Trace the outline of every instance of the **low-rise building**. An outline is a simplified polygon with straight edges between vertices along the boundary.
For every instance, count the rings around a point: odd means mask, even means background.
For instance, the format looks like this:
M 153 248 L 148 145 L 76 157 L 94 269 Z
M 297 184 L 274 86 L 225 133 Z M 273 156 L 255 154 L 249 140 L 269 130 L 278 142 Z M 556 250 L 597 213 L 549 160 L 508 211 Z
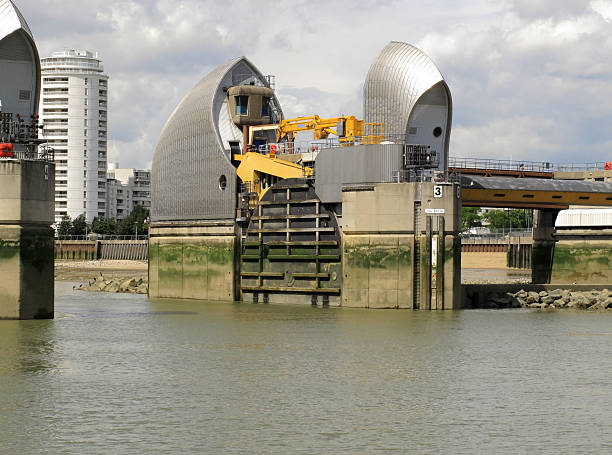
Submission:
M 150 210 L 151 202 L 151 192 L 150 188 L 151 178 L 151 171 L 131 168 L 117 168 L 115 163 L 110 163 L 107 173 L 107 195 L 106 204 L 107 208 L 106 217 L 118 220 L 122 219 L 129 215 L 136 205 L 140 205 Z

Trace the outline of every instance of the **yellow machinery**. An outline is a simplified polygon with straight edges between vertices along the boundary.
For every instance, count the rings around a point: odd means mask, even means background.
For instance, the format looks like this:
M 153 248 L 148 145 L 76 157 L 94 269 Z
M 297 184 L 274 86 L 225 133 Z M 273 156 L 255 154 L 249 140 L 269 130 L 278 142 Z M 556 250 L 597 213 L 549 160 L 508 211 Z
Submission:
M 382 142 L 382 123 L 367 123 L 353 116 L 345 116 L 323 119 L 316 115 L 309 117 L 300 117 L 292 119 L 286 119 L 277 124 L 271 124 L 251 126 L 243 126 L 244 144 L 243 154 L 233 154 L 233 159 L 240 163 L 236 170 L 237 176 L 247 185 L 249 193 L 256 193 L 260 201 L 270 186 L 280 180 L 290 178 L 301 178 L 311 176 L 313 172 L 311 168 L 280 159 L 272 152 L 266 155 L 251 151 L 255 131 L 262 131 L 277 130 L 276 138 L 277 142 L 287 141 L 292 144 L 298 132 L 305 131 L 313 131 L 314 140 L 326 139 L 330 134 L 337 135 L 341 145 L 353 145 L 358 140 L 363 144 L 376 144 Z M 276 145 L 269 146 L 275 149 Z
M 301 117 L 283 120 L 278 124 L 277 133 L 277 143 L 285 140 L 294 141 L 296 134 L 302 131 L 313 131 L 314 140 L 326 139 L 331 134 L 337 135 L 341 144 L 355 143 L 356 138 L 362 138 L 362 143 L 378 143 L 382 141 L 382 123 L 366 123 L 362 120 L 358 119 L 354 116 L 344 116 L 322 119 L 317 115 L 309 117 Z
M 312 168 L 299 165 L 291 162 L 276 158 L 276 155 L 265 155 L 254 152 L 247 152 L 246 154 L 240 155 L 234 155 L 234 160 L 241 162 L 236 171 L 237 175 L 247 186 L 249 192 L 257 193 L 259 201 L 270 187 L 279 180 L 290 178 L 300 178 L 307 177 L 312 175 Z

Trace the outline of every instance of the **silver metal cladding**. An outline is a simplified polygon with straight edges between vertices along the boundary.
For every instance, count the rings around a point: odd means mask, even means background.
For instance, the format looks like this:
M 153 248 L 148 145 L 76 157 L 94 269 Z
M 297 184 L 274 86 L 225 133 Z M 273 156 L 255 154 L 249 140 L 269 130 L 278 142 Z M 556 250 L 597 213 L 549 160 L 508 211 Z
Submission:
M 230 61 L 218 67 L 202 79 L 183 99 L 171 115 L 163 129 L 155 151 L 152 168 L 152 204 L 151 221 L 167 221 L 225 219 L 235 219 L 237 178 L 235 168 L 231 162 L 230 143 L 233 139 L 242 143 L 242 133 L 232 124 L 227 105 L 227 89 L 232 86 L 253 84 L 264 86 L 268 82 L 258 69 L 245 58 L 241 57 Z M 280 113 L 279 101 L 274 96 L 273 102 Z
M 417 48 L 409 44 L 395 41 L 388 44 L 380 53 L 369 69 L 364 86 L 364 121 L 369 122 L 383 122 L 385 135 L 403 135 L 408 143 L 431 144 L 437 151 L 440 157 L 440 169 L 446 169 L 452 116 L 452 100 L 449 88 L 439 70 L 430 58 Z M 422 99 L 422 106 L 417 106 Z M 427 134 L 421 133 L 421 128 Z

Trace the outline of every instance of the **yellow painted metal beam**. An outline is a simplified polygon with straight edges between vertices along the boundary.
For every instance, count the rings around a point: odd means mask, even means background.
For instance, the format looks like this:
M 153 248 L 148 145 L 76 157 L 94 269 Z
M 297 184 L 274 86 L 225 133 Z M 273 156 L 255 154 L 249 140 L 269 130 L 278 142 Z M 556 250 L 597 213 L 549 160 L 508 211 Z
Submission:
M 283 160 L 271 155 L 264 155 L 252 152 L 241 155 L 234 155 L 232 158 L 240 163 L 236 170 L 237 176 L 250 187 L 250 191 L 256 192 L 260 200 L 270 186 L 279 180 L 290 178 L 302 178 L 312 175 L 312 168 L 302 166 L 298 164 Z
M 569 192 L 526 190 L 518 190 L 484 189 L 462 188 L 461 192 L 462 198 L 462 205 L 467 206 L 502 207 L 535 208 L 566 208 L 571 205 L 594 206 L 608 206 L 612 207 L 612 193 L 604 192 L 599 193 L 589 192 Z

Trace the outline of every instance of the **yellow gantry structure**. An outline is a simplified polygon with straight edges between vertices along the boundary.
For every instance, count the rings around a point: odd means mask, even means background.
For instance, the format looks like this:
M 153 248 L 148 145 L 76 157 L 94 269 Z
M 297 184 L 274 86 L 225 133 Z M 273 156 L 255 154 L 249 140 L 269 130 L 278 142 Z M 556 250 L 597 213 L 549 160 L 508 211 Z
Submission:
M 278 125 L 277 132 L 277 143 L 284 140 L 293 141 L 297 133 L 303 131 L 313 131 L 313 136 L 315 140 L 326 139 L 331 134 L 338 136 L 340 143 L 348 143 L 355 142 L 356 138 L 360 138 L 367 137 L 365 143 L 379 143 L 382 139 L 382 123 L 364 123 L 363 119 L 358 119 L 354 116 L 342 116 L 324 119 L 315 114 L 314 116 L 302 117 L 282 120 Z
M 312 176 L 313 172 L 311 168 L 277 158 L 273 155 L 265 155 L 254 152 L 248 152 L 242 155 L 236 154 L 232 158 L 240 163 L 236 171 L 237 176 L 247 185 L 249 192 L 256 192 L 260 201 L 270 187 L 279 180 L 290 178 L 301 178 Z
M 250 151 L 255 132 L 276 130 L 276 141 L 289 143 L 291 147 L 298 132 L 307 131 L 313 131 L 314 141 L 328 138 L 330 134 L 336 135 L 341 145 L 353 145 L 357 142 L 364 144 L 376 144 L 382 142 L 383 134 L 383 123 L 368 123 L 353 116 L 342 116 L 330 118 L 322 118 L 315 115 L 308 117 L 302 117 L 281 120 L 278 124 L 270 124 L 250 126 L 244 126 L 243 132 L 245 141 L 243 154 L 233 154 L 233 160 L 239 163 L 236 172 L 238 176 L 248 188 L 248 192 L 257 193 L 259 201 L 270 186 L 280 180 L 290 178 L 301 178 L 311 176 L 313 172 L 312 168 L 302 166 L 276 157 L 276 153 L 264 154 Z

